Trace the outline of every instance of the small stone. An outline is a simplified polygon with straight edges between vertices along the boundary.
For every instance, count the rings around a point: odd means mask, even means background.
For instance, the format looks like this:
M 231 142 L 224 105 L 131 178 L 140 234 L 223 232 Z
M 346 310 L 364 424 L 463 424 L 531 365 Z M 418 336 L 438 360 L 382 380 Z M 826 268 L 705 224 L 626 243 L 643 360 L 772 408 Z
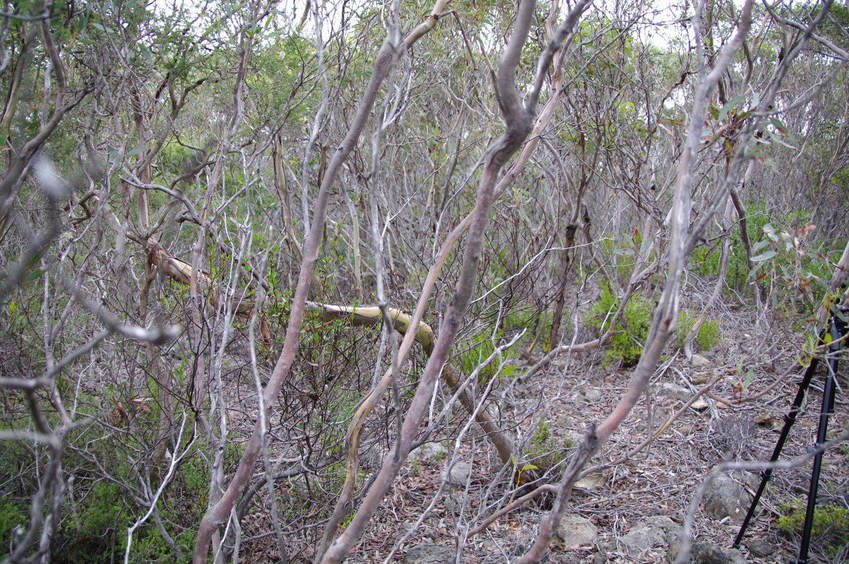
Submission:
M 425 443 L 410 453 L 408 457 L 410 461 L 419 461 L 438 460 L 445 457 L 449 451 L 442 443 L 436 442 L 432 442 L 430 443 Z
M 403 561 L 406 564 L 453 564 L 455 561 L 455 550 L 451 548 L 439 545 L 431 544 L 420 544 L 409 550 Z
M 447 471 L 443 471 L 442 477 L 448 484 L 458 486 L 464 486 L 468 481 L 472 472 L 472 466 L 469 462 L 459 461 L 450 466 L 450 467 Z
M 692 366 L 699 368 L 703 368 L 711 366 L 712 362 L 705 357 L 699 354 L 693 354 L 691 361 Z
M 762 539 L 752 539 L 744 544 L 751 554 L 756 557 L 763 558 L 770 556 L 776 552 L 777 548 L 774 544 Z
M 598 534 L 596 526 L 586 518 L 576 515 L 567 515 L 562 517 L 557 525 L 554 542 L 558 547 L 567 550 L 573 549 L 594 544 L 597 538 Z
M 700 397 L 693 401 L 690 407 L 697 411 L 704 411 L 708 409 L 709 405 L 707 401 Z
M 608 479 L 608 474 L 601 471 L 591 473 L 575 482 L 574 486 L 577 488 L 590 491 L 596 491 L 602 488 L 606 483 Z
M 635 557 L 648 550 L 654 548 L 666 549 L 677 543 L 678 536 L 680 535 L 681 527 L 674 523 L 668 516 L 651 516 L 638 523 L 625 535 L 619 541 L 625 551 L 631 556 Z

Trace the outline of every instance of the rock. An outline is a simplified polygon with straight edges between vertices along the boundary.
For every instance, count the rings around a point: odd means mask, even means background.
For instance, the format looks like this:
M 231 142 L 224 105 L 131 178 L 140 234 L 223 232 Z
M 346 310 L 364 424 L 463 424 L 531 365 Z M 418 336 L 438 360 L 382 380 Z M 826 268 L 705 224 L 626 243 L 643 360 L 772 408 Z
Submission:
M 661 394 L 672 399 L 684 402 L 688 401 L 693 394 L 686 388 L 677 384 L 667 382 L 659 384 L 658 388 Z
M 406 564 L 453 564 L 455 561 L 455 549 L 435 544 L 420 544 L 409 550 L 403 561 Z
M 448 449 L 442 443 L 436 442 L 426 443 L 410 453 L 408 457 L 410 461 L 420 461 L 439 460 L 445 457 L 448 453 Z
M 672 383 L 661 383 L 658 387 L 659 392 L 666 397 L 675 400 L 683 402 L 688 402 L 694 394 L 687 387 Z M 694 400 L 690 407 L 698 411 L 702 411 L 709 408 L 709 404 L 701 397 Z
M 751 554 L 756 557 L 763 558 L 768 557 L 775 553 L 777 549 L 776 545 L 768 541 L 761 539 L 752 539 L 744 544 Z
M 554 545 L 561 549 L 568 550 L 594 544 L 597 538 L 598 534 L 596 526 L 587 519 L 577 515 L 566 515 L 561 518 L 558 524 L 555 532 Z
M 700 397 L 691 404 L 691 408 L 697 411 L 703 411 L 708 409 L 709 405 L 707 401 Z
M 726 474 L 723 474 L 715 478 L 705 493 L 703 503 L 706 514 L 717 519 L 728 517 L 735 521 L 742 521 L 751 502 L 752 497 L 743 485 L 735 478 Z M 751 477 L 750 473 L 747 477 Z
M 665 550 L 676 545 L 682 528 L 675 523 L 667 516 L 651 516 L 638 523 L 625 535 L 618 541 L 630 556 L 635 557 L 648 550 L 655 548 Z
M 583 391 L 584 398 L 590 402 L 596 402 L 602 399 L 602 395 L 601 391 L 596 388 L 588 388 Z
M 449 467 L 447 471 L 443 471 L 442 477 L 448 484 L 456 486 L 464 486 L 468 481 L 472 472 L 472 466 L 469 462 L 459 461 Z
M 711 366 L 712 362 L 704 356 L 697 354 L 693 354 L 691 361 L 692 366 L 699 368 L 703 368 Z
M 740 551 L 732 548 L 726 548 L 710 543 L 694 543 L 692 551 L 692 562 L 695 564 L 747 564 L 746 560 Z
M 577 488 L 589 491 L 597 491 L 605 485 L 608 479 L 609 475 L 608 473 L 601 471 L 591 473 L 575 482 L 574 486 Z
M 592 560 L 592 564 L 608 564 L 609 560 L 607 553 L 610 547 L 607 546 L 599 546 L 597 551 Z
M 752 420 L 746 417 L 730 415 L 720 418 L 713 426 L 713 430 L 710 436 L 711 441 L 718 447 L 725 451 L 725 455 L 735 458 L 751 458 L 751 447 L 752 439 L 756 433 L 756 427 Z

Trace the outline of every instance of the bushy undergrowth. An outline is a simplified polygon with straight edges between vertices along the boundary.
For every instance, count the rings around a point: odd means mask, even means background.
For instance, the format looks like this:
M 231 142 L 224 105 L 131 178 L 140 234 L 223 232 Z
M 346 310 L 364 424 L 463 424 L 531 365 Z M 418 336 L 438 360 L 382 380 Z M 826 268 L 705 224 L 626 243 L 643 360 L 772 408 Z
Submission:
M 810 210 L 801 210 L 776 216 L 764 203 L 748 203 L 747 208 L 747 230 L 750 239 L 753 267 L 749 270 L 739 227 L 734 225 L 728 267 L 725 281 L 727 286 L 737 291 L 752 291 L 755 285 L 760 285 L 762 293 L 767 293 L 774 311 L 794 317 L 808 315 L 817 309 L 827 290 L 827 283 L 833 270 L 833 264 L 842 249 L 841 242 L 836 246 L 817 238 L 816 225 L 812 224 Z M 690 269 L 701 276 L 717 277 L 720 272 L 722 240 L 717 239 L 714 243 L 696 248 L 690 257 Z
M 719 344 L 721 335 L 719 325 L 717 321 L 709 319 L 705 319 L 697 330 L 694 340 L 695 349 L 699 351 L 709 351 Z M 699 318 L 687 310 L 684 310 L 679 314 L 677 331 L 676 332 L 676 339 L 679 347 L 683 347 L 685 340 Z
M 636 295 L 632 297 L 626 305 L 623 315 L 613 328 L 613 334 L 610 339 L 604 362 L 607 366 L 618 363 L 625 367 L 633 366 L 638 362 L 651 326 L 654 309 L 654 304 L 643 296 Z M 607 285 L 603 283 L 599 299 L 584 322 L 600 334 L 608 331 L 621 301 Z M 720 337 L 719 325 L 715 320 L 705 319 L 697 331 L 694 343 L 698 351 L 709 351 L 719 343 Z M 676 339 L 679 346 L 683 346 L 684 340 L 697 321 L 697 317 L 691 311 L 683 310 L 679 315 L 676 333 Z
M 531 338 L 534 328 L 539 326 L 539 320 L 537 315 L 531 312 L 514 312 L 505 317 L 499 330 L 495 334 L 493 339 L 492 333 L 480 333 L 474 336 L 466 347 L 459 347 L 460 352 L 457 356 L 456 365 L 464 375 L 473 371 L 495 351 L 495 343 L 510 339 L 519 331 L 526 329 L 525 335 L 517 343 L 502 352 L 505 358 L 515 357 L 522 344 Z M 484 382 L 488 381 L 498 373 L 500 361 L 497 358 L 482 368 L 479 374 L 480 381 Z M 517 367 L 508 361 L 501 369 L 500 375 L 508 377 L 516 375 Z
M 617 324 L 612 327 L 613 333 L 609 342 L 609 347 L 605 356 L 605 364 L 620 363 L 625 367 L 634 365 L 640 358 L 647 335 L 651 325 L 653 308 L 651 302 L 641 296 L 633 296 L 625 306 L 625 311 Z M 593 307 L 589 317 L 585 320 L 588 325 L 600 333 L 605 333 L 610 327 L 619 305 L 619 299 L 606 283 L 602 283 L 600 298 Z
M 127 544 L 127 529 L 147 510 L 130 503 L 125 491 L 113 482 L 100 480 L 81 489 L 81 496 L 59 528 L 59 533 L 54 541 L 58 562 L 109 562 L 122 558 Z M 184 557 L 191 553 L 196 531 L 196 524 L 205 509 L 209 477 L 207 466 L 202 457 L 194 455 L 183 462 L 157 505 L 163 522 L 169 523 L 169 533 Z M 133 534 L 132 562 L 173 562 L 178 554 L 162 536 L 157 526 L 150 519 Z
M 9 499 L 0 500 L 0 541 L 3 553 L 10 546 L 14 536 L 19 527 L 24 527 L 28 521 L 28 517 L 25 513 L 25 507 L 21 504 Z
M 834 505 L 827 505 L 815 508 L 812 529 L 813 540 L 828 553 L 833 553 L 849 543 L 849 511 L 845 507 Z M 791 503 L 783 505 L 782 510 L 783 515 L 779 516 L 776 521 L 776 525 L 783 533 L 788 534 L 792 533 L 801 534 L 805 518 L 805 505 L 802 500 L 797 500 Z
M 539 422 L 525 449 L 525 457 L 528 462 L 519 470 L 525 472 L 530 470 L 549 469 L 564 458 L 564 451 L 574 447 L 574 441 L 557 433 L 553 433 L 548 423 L 544 420 Z

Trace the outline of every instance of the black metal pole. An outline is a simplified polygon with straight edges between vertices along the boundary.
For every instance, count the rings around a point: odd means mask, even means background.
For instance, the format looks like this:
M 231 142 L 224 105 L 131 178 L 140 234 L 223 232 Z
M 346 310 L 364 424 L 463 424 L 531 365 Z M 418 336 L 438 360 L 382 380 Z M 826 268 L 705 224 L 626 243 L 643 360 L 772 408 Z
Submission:
M 805 372 L 789 412 L 784 417 L 784 425 L 769 462 L 777 461 L 783 448 L 792 426 L 796 420 L 808 388 L 818 365 L 817 357 L 812 357 L 809 366 Z M 733 548 L 738 548 L 753 516 L 761 497 L 772 474 L 772 468 L 761 471 L 762 479 L 739 531 L 733 543 Z
M 815 448 L 820 447 L 827 439 L 827 433 L 828 421 L 834 410 L 835 392 L 835 383 L 838 365 L 836 354 L 840 351 L 843 334 L 841 323 L 834 315 L 831 319 L 831 331 L 832 343 L 829 348 L 829 355 L 827 363 L 828 371 L 824 387 Z M 818 487 L 822 464 L 823 452 L 815 454 L 808 494 L 805 521 L 803 527 L 798 564 L 807 564 L 815 509 L 817 503 Z

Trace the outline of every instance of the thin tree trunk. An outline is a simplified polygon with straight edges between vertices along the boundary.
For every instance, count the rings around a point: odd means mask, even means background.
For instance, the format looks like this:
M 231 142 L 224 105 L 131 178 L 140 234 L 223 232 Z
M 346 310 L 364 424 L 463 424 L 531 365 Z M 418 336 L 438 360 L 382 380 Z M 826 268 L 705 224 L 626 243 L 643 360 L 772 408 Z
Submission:
M 559 347 L 560 335 L 560 329 L 568 286 L 569 273 L 571 269 L 573 253 L 568 249 L 574 245 L 576 231 L 578 227 L 573 218 L 571 222 L 567 225 L 563 244 L 566 249 L 563 253 L 561 267 L 560 280 L 558 286 L 554 308 L 552 314 L 552 323 L 549 335 L 549 350 Z

